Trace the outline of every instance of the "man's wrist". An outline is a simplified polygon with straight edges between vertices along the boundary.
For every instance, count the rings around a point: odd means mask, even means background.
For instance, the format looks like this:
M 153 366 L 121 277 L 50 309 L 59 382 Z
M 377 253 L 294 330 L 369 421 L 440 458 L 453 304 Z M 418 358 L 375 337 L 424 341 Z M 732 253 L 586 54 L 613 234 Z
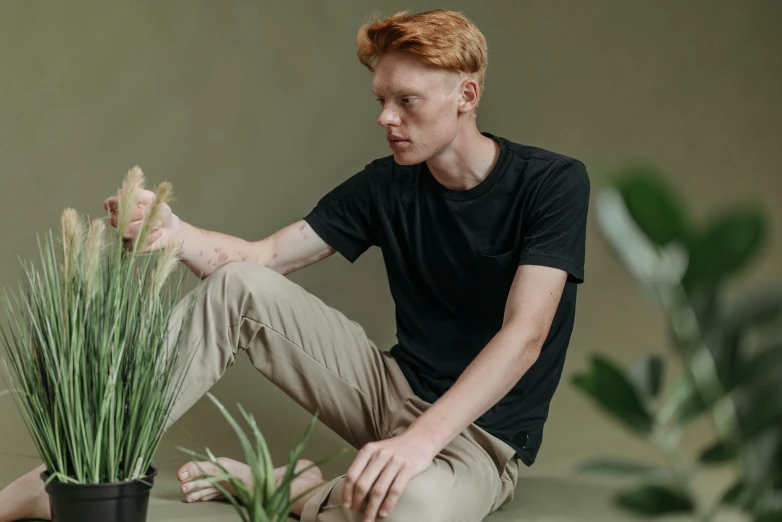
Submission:
M 181 260 L 185 260 L 186 256 L 185 248 L 187 231 L 186 230 L 186 224 L 175 215 L 172 215 L 171 229 L 171 237 L 170 242 L 174 243 L 176 247 L 178 256 Z
M 425 414 L 413 422 L 406 431 L 405 434 L 415 439 L 417 443 L 426 446 L 434 455 L 447 445 L 447 436 L 440 427 L 435 427 L 427 425 Z

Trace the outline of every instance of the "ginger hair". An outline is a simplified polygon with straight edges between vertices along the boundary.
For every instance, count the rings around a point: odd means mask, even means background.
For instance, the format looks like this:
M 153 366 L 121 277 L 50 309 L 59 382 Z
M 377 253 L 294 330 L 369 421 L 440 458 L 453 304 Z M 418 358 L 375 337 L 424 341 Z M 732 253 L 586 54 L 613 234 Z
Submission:
M 479 97 L 483 90 L 484 81 L 488 60 L 487 44 L 484 36 L 474 23 L 459 12 L 440 9 L 420 13 L 410 14 L 406 11 L 399 12 L 385 19 L 376 18 L 363 24 L 357 34 L 357 52 L 360 62 L 374 73 L 377 59 L 383 54 L 390 51 L 397 51 L 410 53 L 425 63 L 448 71 L 465 73 L 473 77 L 479 85 Z

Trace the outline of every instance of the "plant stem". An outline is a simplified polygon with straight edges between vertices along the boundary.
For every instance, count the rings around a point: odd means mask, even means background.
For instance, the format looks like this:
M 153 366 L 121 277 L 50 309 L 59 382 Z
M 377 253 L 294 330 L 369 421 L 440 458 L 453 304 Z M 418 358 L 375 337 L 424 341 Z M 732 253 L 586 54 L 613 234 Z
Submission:
M 735 405 L 731 397 L 726 395 L 719 378 L 714 360 L 704 341 L 696 315 L 682 287 L 677 287 L 668 301 L 670 321 L 677 345 L 685 363 L 685 371 L 689 372 L 698 392 L 706 403 L 714 406 L 709 409 L 716 428 L 721 440 L 731 445 L 738 444 L 739 425 Z
M 689 465 L 679 446 L 679 437 L 672 434 L 669 428 L 663 424 L 656 422 L 655 427 L 651 440 L 656 447 L 662 452 L 673 474 L 675 483 L 683 490 L 684 490 L 693 502 L 695 519 L 700 522 L 710 522 L 709 513 L 698 503 L 693 484 L 694 466 Z

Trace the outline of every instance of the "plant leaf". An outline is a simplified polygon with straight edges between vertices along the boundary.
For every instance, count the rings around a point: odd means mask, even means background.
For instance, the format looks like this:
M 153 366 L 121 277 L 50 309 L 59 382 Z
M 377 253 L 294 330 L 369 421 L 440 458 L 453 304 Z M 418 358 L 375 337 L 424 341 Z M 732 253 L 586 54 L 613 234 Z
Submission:
M 768 430 L 777 429 L 782 423 L 782 387 L 778 385 L 765 387 L 759 390 L 744 394 L 739 402 L 738 415 L 741 427 L 741 432 L 744 438 L 748 440 L 760 436 Z
M 782 284 L 764 284 L 761 289 L 746 293 L 728 309 L 712 313 L 710 319 L 713 327 L 705 329 L 709 332 L 708 344 L 714 356 L 720 378 L 727 391 L 763 379 L 766 375 L 782 372 L 782 336 L 778 332 L 776 338 L 766 339 L 759 339 L 756 334 L 760 331 L 765 331 L 770 327 L 779 332 L 779 321 L 782 316 Z M 765 346 L 766 350 L 748 349 L 747 339 L 753 339 L 755 346 Z
M 767 511 L 761 514 L 754 519 L 754 522 L 778 522 L 782 521 L 782 509 L 771 511 Z
M 744 503 L 740 502 L 740 498 L 744 491 L 746 486 L 743 481 L 739 480 L 724 492 L 720 500 L 720 504 L 729 505 L 743 510 L 747 507 Z
M 606 412 L 611 414 L 628 427 L 639 433 L 648 433 L 652 428 L 653 420 L 637 391 L 620 368 L 606 358 L 600 355 L 595 355 L 592 359 L 592 367 L 589 372 L 575 375 L 573 379 L 574 385 L 581 389 L 593 398 Z
M 672 411 L 671 416 L 675 421 L 679 428 L 684 428 L 707 410 L 709 406 L 702 398 L 700 394 L 692 382 L 691 378 L 687 373 L 683 372 L 677 378 L 667 399 L 664 409 Z
M 616 502 L 625 509 L 639 515 L 654 516 L 677 513 L 689 513 L 693 511 L 693 502 L 687 495 L 664 486 L 654 485 L 647 485 L 624 491 L 617 495 Z
M 699 461 L 703 464 L 713 465 L 723 463 L 733 459 L 737 456 L 736 448 L 732 448 L 721 441 L 719 441 L 707 448 L 700 454 Z
M 641 396 L 649 400 L 655 399 L 658 395 L 662 386 L 665 362 L 659 355 L 645 355 L 640 357 L 632 363 L 628 370 L 627 375 L 630 381 L 636 388 Z
M 782 343 L 768 346 L 762 351 L 744 363 L 737 372 L 738 374 L 735 378 L 735 385 L 740 386 L 749 383 L 761 381 L 771 374 L 779 375 L 782 368 Z
M 628 476 L 645 476 L 654 475 L 658 476 L 671 474 L 668 470 L 660 466 L 656 466 L 641 462 L 612 458 L 597 458 L 579 464 L 576 468 L 576 472 L 581 473 L 608 474 Z
M 673 241 L 677 241 L 686 244 L 689 236 L 689 232 L 683 202 L 670 186 L 665 182 L 662 174 L 652 167 L 644 165 L 634 165 L 625 169 L 620 178 L 613 183 L 622 195 L 629 212 L 638 225 L 653 243 L 659 246 L 664 246 Z
M 767 230 L 765 215 L 753 209 L 737 208 L 722 216 L 701 234 L 693 238 L 690 247 L 690 262 L 682 283 L 689 292 L 696 290 L 710 290 L 726 279 L 736 274 L 743 268 L 758 254 L 766 240 Z
M 253 455 L 252 446 L 246 434 L 235 419 L 212 393 L 208 392 L 207 396 L 216 406 L 234 430 L 241 444 L 245 458 L 248 463 L 253 461 Z

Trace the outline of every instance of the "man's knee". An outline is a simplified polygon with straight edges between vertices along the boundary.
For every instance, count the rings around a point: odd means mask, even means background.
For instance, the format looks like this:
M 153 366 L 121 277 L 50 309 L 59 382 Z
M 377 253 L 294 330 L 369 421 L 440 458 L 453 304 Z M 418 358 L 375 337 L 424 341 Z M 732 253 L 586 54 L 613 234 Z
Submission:
M 281 280 L 284 276 L 256 262 L 244 261 L 237 261 L 224 264 L 216 269 L 206 278 L 202 282 L 207 294 L 223 296 L 229 298 L 239 298 L 248 292 L 257 292 L 257 298 L 266 295 L 274 295 L 281 287 Z
M 396 504 L 388 516 L 380 520 L 384 522 L 408 522 L 412 520 L 417 520 L 431 522 L 444 522 L 453 520 L 449 515 L 445 503 L 450 497 L 443 484 L 424 475 L 415 478 L 420 480 L 413 479 L 403 491 Z
M 212 272 L 203 282 L 234 279 L 239 280 L 250 280 L 265 277 L 276 273 L 270 269 L 256 262 L 248 261 L 236 261 L 223 264 Z
M 378 522 L 406 522 L 415 521 L 438 522 L 476 522 L 483 519 L 488 509 L 486 502 L 480 502 L 480 497 L 475 497 L 476 493 L 465 482 L 458 488 L 457 477 L 448 469 L 431 467 L 423 473 L 413 478 L 404 489 L 391 511 L 386 517 L 378 518 Z M 308 522 L 316 521 L 331 522 L 361 522 L 365 514 L 364 510 L 354 512 L 345 508 L 342 499 L 345 476 L 333 480 L 320 494 L 313 497 L 305 508 L 302 520 Z

